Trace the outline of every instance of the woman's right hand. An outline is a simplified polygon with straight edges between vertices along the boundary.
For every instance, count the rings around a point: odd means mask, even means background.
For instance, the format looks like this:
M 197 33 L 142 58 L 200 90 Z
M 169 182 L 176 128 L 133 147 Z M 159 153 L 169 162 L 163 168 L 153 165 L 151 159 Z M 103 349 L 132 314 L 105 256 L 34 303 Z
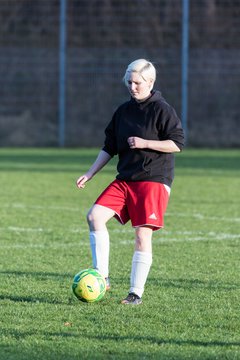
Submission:
M 84 176 L 81 176 L 77 179 L 76 184 L 79 189 L 81 189 L 85 187 L 85 183 L 91 178 L 86 175 L 82 175 Z
M 108 163 L 111 158 L 111 156 L 106 152 L 102 150 L 99 153 L 97 158 L 91 167 L 85 174 L 81 176 L 77 179 L 76 184 L 79 189 L 81 189 L 85 187 L 85 183 L 88 181 L 98 172 Z

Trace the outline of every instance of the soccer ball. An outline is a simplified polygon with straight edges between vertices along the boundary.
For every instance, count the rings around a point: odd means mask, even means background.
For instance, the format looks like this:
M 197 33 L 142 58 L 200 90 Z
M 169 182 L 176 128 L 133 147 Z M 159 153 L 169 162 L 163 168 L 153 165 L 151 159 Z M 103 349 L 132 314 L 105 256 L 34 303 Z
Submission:
M 102 299 L 105 294 L 106 290 L 106 283 L 104 278 L 97 270 L 93 269 L 85 269 L 76 274 L 73 280 L 72 289 L 75 296 L 80 300 L 84 302 L 96 302 Z

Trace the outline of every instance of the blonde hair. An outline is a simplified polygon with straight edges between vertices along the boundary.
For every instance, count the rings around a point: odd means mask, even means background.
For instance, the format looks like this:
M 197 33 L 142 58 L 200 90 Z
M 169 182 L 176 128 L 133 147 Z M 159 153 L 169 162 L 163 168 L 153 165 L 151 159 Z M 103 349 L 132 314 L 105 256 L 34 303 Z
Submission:
M 145 81 L 150 80 L 154 83 L 156 79 L 156 70 L 154 66 L 151 62 L 144 59 L 138 59 L 129 64 L 126 70 L 123 80 L 125 84 L 126 85 L 127 85 L 127 81 L 126 79 L 128 74 L 132 72 L 135 72 L 139 74 Z

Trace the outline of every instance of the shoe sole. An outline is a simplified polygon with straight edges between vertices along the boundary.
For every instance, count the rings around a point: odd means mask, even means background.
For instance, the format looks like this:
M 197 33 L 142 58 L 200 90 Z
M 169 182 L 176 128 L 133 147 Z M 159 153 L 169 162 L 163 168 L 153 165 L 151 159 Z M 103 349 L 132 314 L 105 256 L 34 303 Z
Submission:
M 138 305 L 142 304 L 142 301 L 140 300 L 141 301 L 137 300 L 139 301 L 129 302 L 125 300 L 123 300 L 122 299 L 121 304 L 128 305 Z

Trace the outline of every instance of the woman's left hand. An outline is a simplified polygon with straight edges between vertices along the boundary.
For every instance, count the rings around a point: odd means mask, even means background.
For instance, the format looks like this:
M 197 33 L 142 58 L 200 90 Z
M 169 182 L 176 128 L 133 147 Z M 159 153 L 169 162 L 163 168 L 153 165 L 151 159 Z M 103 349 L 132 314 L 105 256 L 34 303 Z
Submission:
M 137 148 L 142 149 L 147 147 L 147 140 L 146 140 L 142 138 L 136 137 L 129 137 L 127 140 L 130 148 L 133 149 Z

